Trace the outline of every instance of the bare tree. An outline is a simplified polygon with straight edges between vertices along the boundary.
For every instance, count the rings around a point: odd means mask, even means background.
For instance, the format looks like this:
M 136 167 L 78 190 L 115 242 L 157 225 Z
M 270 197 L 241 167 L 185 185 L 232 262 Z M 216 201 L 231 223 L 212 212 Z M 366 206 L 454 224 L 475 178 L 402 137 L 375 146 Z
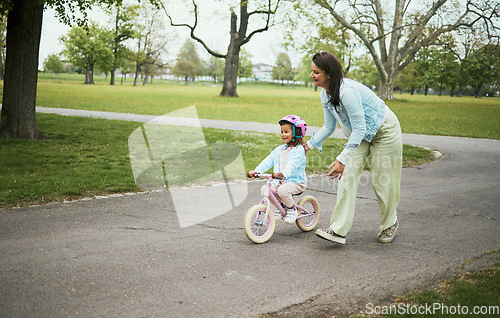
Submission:
M 222 58 L 226 59 L 223 86 L 220 96 L 229 97 L 238 97 L 236 90 L 238 74 L 239 54 L 242 46 L 250 41 L 254 35 L 268 30 L 273 24 L 273 18 L 277 10 L 281 0 L 266 0 L 266 4 L 254 11 L 248 12 L 248 5 L 251 0 L 239 0 L 239 7 L 240 11 L 239 20 L 239 28 L 237 24 L 238 17 L 233 8 L 230 8 L 230 39 L 226 54 L 220 53 L 208 47 L 204 40 L 198 37 L 195 33 L 198 23 L 198 6 L 195 0 L 192 0 L 194 18 L 194 22 L 192 25 L 185 23 L 174 23 L 173 19 L 162 2 L 161 5 L 166 14 L 169 19 L 172 26 L 186 27 L 190 29 L 190 36 L 202 45 L 209 54 L 218 58 Z M 253 16 L 260 16 L 265 16 L 265 25 L 250 32 L 248 30 L 249 19 Z
M 476 25 L 481 24 L 486 36 L 492 39 L 498 37 L 498 16 L 500 8 L 499 2 L 494 0 L 440 0 L 419 2 L 408 0 L 396 0 L 391 3 L 387 3 L 382 0 L 312 0 L 326 11 L 345 28 L 353 32 L 368 50 L 372 57 L 380 75 L 380 81 L 378 95 L 384 99 L 393 99 L 393 89 L 394 81 L 399 73 L 413 60 L 417 52 L 423 47 L 439 44 L 442 36 L 461 28 L 471 28 Z M 392 7 L 392 15 L 387 11 Z
M 136 35 L 138 46 L 137 45 L 135 74 L 134 86 L 137 86 L 139 74 L 141 71 L 144 76 L 143 81 L 143 85 L 146 85 L 152 69 L 154 65 L 163 67 L 160 61 L 161 55 L 166 52 L 166 49 L 168 41 L 167 37 L 160 31 L 164 29 L 163 20 L 158 16 L 159 12 L 154 9 L 154 6 L 147 5 L 143 7 L 139 17 L 137 20 L 137 30 L 138 34 Z

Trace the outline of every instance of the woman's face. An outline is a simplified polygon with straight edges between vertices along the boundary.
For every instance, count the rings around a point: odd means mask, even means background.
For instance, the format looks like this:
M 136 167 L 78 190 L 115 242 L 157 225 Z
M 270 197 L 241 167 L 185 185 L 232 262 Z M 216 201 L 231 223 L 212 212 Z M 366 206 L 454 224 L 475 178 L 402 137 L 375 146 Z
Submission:
M 320 87 L 327 89 L 328 89 L 329 81 L 329 76 L 324 73 L 320 68 L 316 66 L 314 62 L 313 62 L 311 66 L 311 75 L 310 75 L 313 80 L 314 85 Z

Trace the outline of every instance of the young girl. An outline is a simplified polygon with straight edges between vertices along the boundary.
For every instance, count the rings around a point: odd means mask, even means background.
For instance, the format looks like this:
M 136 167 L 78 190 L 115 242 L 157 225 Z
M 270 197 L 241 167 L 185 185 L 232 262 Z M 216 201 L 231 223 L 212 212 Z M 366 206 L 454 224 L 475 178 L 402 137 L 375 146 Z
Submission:
M 294 206 L 294 201 L 292 195 L 300 193 L 305 189 L 307 180 L 305 170 L 306 160 L 302 137 L 306 135 L 307 127 L 306 122 L 298 116 L 294 115 L 287 115 L 279 121 L 281 128 L 281 139 L 284 144 L 277 147 L 253 170 L 249 171 L 248 176 L 255 177 L 256 173 L 263 173 L 273 167 L 273 178 L 280 179 L 274 181 L 273 187 L 277 192 L 282 201 L 287 212 L 284 222 L 291 224 L 294 223 L 299 213 Z M 282 215 L 277 213 L 276 218 Z

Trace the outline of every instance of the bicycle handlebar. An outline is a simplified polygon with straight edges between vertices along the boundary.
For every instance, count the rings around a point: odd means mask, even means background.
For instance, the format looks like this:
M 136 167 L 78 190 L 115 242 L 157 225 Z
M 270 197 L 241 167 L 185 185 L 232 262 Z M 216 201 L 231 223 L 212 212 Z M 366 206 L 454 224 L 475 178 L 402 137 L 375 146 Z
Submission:
M 255 176 L 253 177 L 258 178 L 265 178 L 269 180 L 272 179 L 282 180 L 279 178 L 275 178 L 274 179 L 273 174 L 269 174 L 261 173 L 256 172 Z
M 266 178 L 271 177 L 272 179 L 272 174 L 258 173 L 258 171 L 255 175 L 256 179 L 257 177 Z

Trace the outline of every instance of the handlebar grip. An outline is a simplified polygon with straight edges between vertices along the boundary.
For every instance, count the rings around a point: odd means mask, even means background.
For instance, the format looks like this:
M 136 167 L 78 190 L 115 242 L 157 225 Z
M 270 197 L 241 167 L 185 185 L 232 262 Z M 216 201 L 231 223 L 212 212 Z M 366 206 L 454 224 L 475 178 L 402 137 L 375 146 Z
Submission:
M 255 172 L 255 176 L 254 174 L 253 178 L 258 178 L 259 177 L 261 173 L 257 172 Z M 250 173 L 250 170 L 247 174 L 247 177 L 252 178 L 249 173 Z

